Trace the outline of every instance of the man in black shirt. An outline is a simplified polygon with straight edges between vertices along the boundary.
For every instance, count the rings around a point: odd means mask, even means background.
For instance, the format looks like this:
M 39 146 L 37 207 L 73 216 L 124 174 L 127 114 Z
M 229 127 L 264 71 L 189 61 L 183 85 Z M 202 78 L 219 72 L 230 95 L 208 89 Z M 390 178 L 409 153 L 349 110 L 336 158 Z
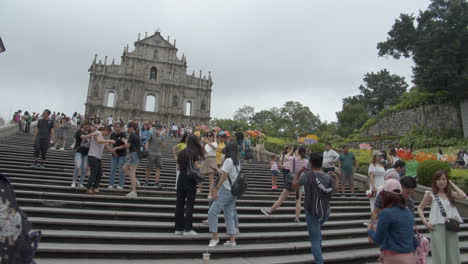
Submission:
M 46 158 L 46 154 L 50 144 L 53 144 L 54 134 L 54 122 L 48 118 L 51 114 L 50 110 L 46 109 L 43 113 L 43 119 L 39 120 L 36 127 L 33 139 L 34 147 L 34 161 L 31 167 L 44 167 L 43 164 Z M 38 163 L 39 154 L 41 154 L 41 161 L 42 162 Z

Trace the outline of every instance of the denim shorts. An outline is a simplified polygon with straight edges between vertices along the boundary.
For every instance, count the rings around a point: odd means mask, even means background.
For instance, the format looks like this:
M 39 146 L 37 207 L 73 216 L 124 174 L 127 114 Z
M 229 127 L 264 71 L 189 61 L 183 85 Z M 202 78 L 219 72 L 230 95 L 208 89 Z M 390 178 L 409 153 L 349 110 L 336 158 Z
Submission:
M 128 164 L 133 166 L 137 166 L 140 161 L 139 156 L 138 158 L 138 153 L 136 152 L 131 152 L 130 155 L 130 159 L 128 163 Z
M 271 170 L 271 175 L 274 176 L 278 176 L 278 171 L 276 170 Z

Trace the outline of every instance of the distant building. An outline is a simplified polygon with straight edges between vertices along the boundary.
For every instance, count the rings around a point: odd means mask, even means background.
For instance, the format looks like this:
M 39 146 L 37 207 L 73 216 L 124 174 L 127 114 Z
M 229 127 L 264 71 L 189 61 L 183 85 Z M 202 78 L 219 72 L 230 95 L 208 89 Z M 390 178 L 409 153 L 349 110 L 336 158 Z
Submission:
M 202 75 L 202 70 L 197 77 L 194 72 L 190 75 L 186 74 L 187 64 L 185 54 L 179 59 L 177 55 L 176 41 L 172 44 L 161 36 L 159 32 L 155 32 L 155 34 L 135 42 L 133 51 L 129 51 L 128 45 L 124 49 L 122 56 L 121 64 L 115 64 L 113 59 L 111 65 L 107 64 L 107 55 L 103 61 L 96 62 L 97 54 L 89 70 L 90 76 L 86 105 L 86 113 L 99 115 L 103 119 L 111 115 L 118 120 L 121 119 L 126 121 L 130 118 L 138 117 L 148 120 L 156 120 L 164 122 L 201 123 L 207 123 L 210 119 L 211 93 L 213 84 L 210 71 L 207 77 Z

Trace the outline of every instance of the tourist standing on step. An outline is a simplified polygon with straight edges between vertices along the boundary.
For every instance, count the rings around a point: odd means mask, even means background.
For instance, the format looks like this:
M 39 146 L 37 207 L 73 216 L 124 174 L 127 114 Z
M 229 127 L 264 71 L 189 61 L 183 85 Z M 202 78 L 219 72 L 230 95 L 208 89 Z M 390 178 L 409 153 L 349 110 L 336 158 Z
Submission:
M 301 202 L 301 198 L 303 190 L 302 189 L 293 189 L 292 185 L 288 188 L 284 188 L 277 200 L 270 209 L 265 208 L 261 208 L 261 212 L 266 215 L 271 215 L 276 209 L 280 207 L 286 198 L 289 197 L 290 193 L 295 193 L 296 197 L 296 201 L 295 220 L 296 223 L 300 223 Z M 307 146 L 301 145 L 294 154 L 288 158 L 291 169 L 290 173 L 294 173 L 294 175 L 308 168 L 309 162 L 306 157 Z
M 24 119 L 25 124 L 24 133 L 25 133 L 29 134 L 30 132 L 30 126 L 32 121 L 32 117 L 28 111 L 25 111 L 23 121 Z
M 376 230 L 374 230 L 374 223 L 368 223 L 368 234 L 371 240 L 375 243 L 380 246 L 382 263 L 399 264 L 416 264 L 416 258 L 413 253 L 419 244 L 414 234 L 414 214 L 407 207 L 406 200 L 402 195 L 402 190 L 399 180 L 391 179 L 386 181 L 381 192 L 383 209 L 379 215 Z M 461 263 L 459 262 L 443 262 L 446 263 Z
M 38 121 L 35 131 L 33 139 L 34 147 L 34 161 L 31 167 L 44 167 L 44 162 L 46 159 L 46 154 L 50 144 L 53 144 L 54 138 L 54 122 L 48 118 L 51 114 L 50 110 L 46 109 L 42 115 L 43 118 Z M 39 154 L 41 154 L 41 161 L 42 162 L 38 163 Z
M 369 181 L 370 185 L 370 190 L 366 192 L 370 198 L 371 213 L 374 209 L 375 199 L 379 187 L 383 186 L 385 179 L 384 179 L 386 171 L 382 162 L 382 153 L 379 151 L 374 151 L 372 154 L 372 160 L 368 170 Z
M 165 137 L 162 134 L 162 126 L 158 124 L 155 128 L 153 133 L 149 136 L 147 141 L 145 147 L 148 153 L 146 174 L 144 186 L 149 186 L 149 178 L 151 173 L 154 168 L 155 170 L 155 187 L 159 188 L 161 187 L 160 180 L 160 174 L 162 166 L 162 148 L 166 147 L 165 141 L 166 141 Z
M 303 186 L 305 190 L 305 197 L 304 208 L 306 215 L 307 228 L 311 245 L 311 251 L 314 258 L 314 263 L 323 264 L 322 249 L 322 241 L 321 226 L 328 220 L 330 213 L 330 203 L 333 194 L 338 188 L 338 182 L 337 175 L 332 171 L 325 173 L 321 170 L 323 163 L 323 157 L 321 152 L 312 152 L 310 155 L 310 159 L 311 169 L 301 168 L 295 175 L 292 185 L 293 189 L 297 189 L 301 186 Z
M 277 156 L 275 155 L 273 155 L 270 162 L 270 168 L 272 179 L 272 190 L 276 190 L 278 188 L 277 185 L 278 167 Z
M 214 247 L 219 244 L 218 229 L 218 216 L 223 210 L 227 234 L 229 235 L 229 240 L 224 243 L 224 246 L 229 247 L 236 247 L 236 235 L 237 231 L 236 226 L 236 205 L 237 197 L 232 194 L 231 189 L 232 184 L 235 182 L 241 170 L 239 158 L 238 147 L 235 143 L 229 143 L 225 148 L 225 160 L 222 167 L 218 172 L 221 176 L 218 182 L 212 192 L 211 195 L 214 201 L 210 207 L 208 214 L 208 218 L 209 230 L 212 234 L 212 238 L 209 243 L 208 247 Z
M 284 184 L 286 177 L 289 174 L 290 170 L 289 157 L 290 153 L 293 148 L 289 146 L 286 146 L 283 151 L 279 158 L 279 163 L 278 165 L 281 170 L 282 170 L 283 178 L 283 184 Z
M 187 133 L 183 134 L 181 141 L 172 148 L 174 159 L 176 161 L 176 165 L 177 163 L 178 155 L 181 151 L 185 149 L 187 145 L 188 135 Z M 176 173 L 175 188 L 177 191 L 177 183 L 180 172 L 180 171 L 177 165 L 176 168 Z
M 60 150 L 65 150 L 66 140 L 66 136 L 68 136 L 68 132 L 70 127 L 70 123 L 68 117 L 63 116 L 58 122 L 57 129 L 56 144 L 50 149 L 57 149 L 59 144 L 62 143 L 62 148 L 61 146 Z
M 325 146 L 325 150 L 323 154 L 323 171 L 326 173 L 330 171 L 333 171 L 334 173 L 335 167 L 335 163 L 338 162 L 339 156 L 339 155 L 337 152 L 332 149 L 332 147 L 331 143 L 326 143 Z
M 356 158 L 352 152 L 349 152 L 349 147 L 346 145 L 344 145 L 343 150 L 343 154 L 339 156 L 339 169 L 341 185 L 341 191 L 342 189 L 341 195 L 344 195 L 345 188 L 345 184 L 346 185 L 350 186 L 351 190 L 351 195 L 354 196 L 354 172 L 359 166 L 358 162 Z
M 265 157 L 265 149 L 264 144 L 265 138 L 264 140 L 264 135 L 262 134 L 263 135 L 259 135 L 256 146 L 257 161 L 260 162 L 267 162 L 267 160 Z
M 78 131 L 74 134 L 75 140 L 75 144 L 74 149 L 75 153 L 74 158 L 74 165 L 73 178 L 71 188 L 79 187 L 80 188 L 84 188 L 83 182 L 86 177 L 87 170 L 88 166 L 88 155 L 90 144 L 90 139 L 86 136 L 89 134 L 90 122 L 91 121 L 85 120 Z M 80 174 L 79 185 L 77 184 L 77 180 L 78 174 Z
M 221 131 L 217 134 L 218 146 L 216 153 L 216 162 L 218 166 L 220 169 L 224 160 L 224 155 L 223 151 L 225 147 L 227 139 L 227 136 L 225 132 L 223 131 Z
M 106 144 L 115 144 L 115 140 L 108 140 L 104 139 L 111 134 L 112 130 L 110 126 L 104 126 L 106 127 L 101 127 L 95 132 L 87 136 L 91 138 L 89 151 L 88 154 L 88 162 L 90 169 L 90 177 L 88 181 L 86 194 L 99 194 L 99 186 L 101 181 L 102 175 L 102 156 L 104 148 Z
M 115 175 L 117 170 L 119 173 L 119 183 L 116 188 L 120 190 L 124 189 L 125 183 L 125 173 L 123 169 L 126 162 L 126 145 L 125 140 L 126 142 L 127 137 L 126 133 L 122 131 L 122 124 L 118 122 L 114 122 L 114 132 L 110 135 L 110 139 L 115 141 L 112 149 L 108 144 L 106 147 L 111 154 L 111 166 L 110 171 L 109 184 L 108 189 L 114 189 Z
M 177 184 L 177 196 L 175 214 L 175 235 L 185 235 L 189 236 L 198 235 L 193 229 L 193 211 L 196 195 L 196 184 L 195 179 L 187 174 L 187 170 L 190 164 L 193 168 L 199 169 L 200 167 L 199 161 L 204 160 L 204 154 L 198 137 L 194 135 L 189 135 L 187 141 L 187 147 L 178 154 L 177 163 L 180 173 Z
M 213 190 L 214 184 L 214 176 L 218 169 L 216 158 L 216 154 L 218 146 L 215 136 L 213 132 L 210 131 L 205 134 L 206 137 L 202 140 L 204 147 L 205 159 L 202 163 L 200 172 L 206 177 L 208 177 L 209 181 L 209 192 L 207 198 L 211 200 L 211 194 Z
M 417 184 L 416 180 L 412 177 L 408 176 L 403 176 L 399 181 L 402 188 L 402 193 L 401 191 L 402 197 L 406 199 L 406 204 L 408 208 L 414 217 L 415 208 L 414 203 L 412 199 L 412 195 L 414 192 L 417 186 Z M 382 196 L 382 192 L 379 192 L 381 193 L 377 194 L 372 215 L 371 223 L 375 223 L 377 220 L 379 216 L 380 211 L 383 209 Z
M 460 256 L 460 250 L 458 233 L 448 230 L 445 225 L 446 219 L 453 219 L 462 224 L 463 221 L 455 205 L 455 200 L 465 200 L 467 196 L 464 192 L 449 179 L 447 171 L 437 171 L 433 177 L 432 182 L 432 190 L 426 192 L 418 208 L 418 212 L 421 219 L 425 226 L 431 231 L 430 234 L 432 258 L 432 264 L 461 263 Z M 424 208 L 430 204 L 429 220 L 427 220 L 424 214 Z
M 136 190 L 138 182 L 136 176 L 136 170 L 140 161 L 138 153 L 140 152 L 141 145 L 138 130 L 138 122 L 134 121 L 127 125 L 128 129 L 128 140 L 125 142 L 126 146 L 129 150 L 130 154 L 130 158 L 128 162 L 124 167 L 124 170 L 131 180 L 131 192 L 126 195 L 128 197 L 137 197 L 137 190 Z

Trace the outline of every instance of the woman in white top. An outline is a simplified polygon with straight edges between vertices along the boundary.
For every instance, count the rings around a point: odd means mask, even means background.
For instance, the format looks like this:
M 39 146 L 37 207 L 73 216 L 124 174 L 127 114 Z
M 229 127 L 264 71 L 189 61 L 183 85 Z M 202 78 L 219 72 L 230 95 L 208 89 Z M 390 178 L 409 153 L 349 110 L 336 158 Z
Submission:
M 233 184 L 237 178 L 240 170 L 241 170 L 240 166 L 238 148 L 237 143 L 228 143 L 225 148 L 225 160 L 221 169 L 218 171 L 221 176 L 217 184 L 212 191 L 211 195 L 214 200 L 213 204 L 210 207 L 208 214 L 208 220 L 209 230 L 212 234 L 212 238 L 209 243 L 208 247 L 213 247 L 217 246 L 219 242 L 218 231 L 218 215 L 223 211 L 225 219 L 226 231 L 230 238 L 223 245 L 227 247 L 236 247 L 236 224 L 235 220 L 236 214 L 236 205 L 237 197 L 231 193 L 231 183 Z
M 434 174 L 432 182 L 432 192 L 426 191 L 425 195 L 418 208 L 419 215 L 425 225 L 430 231 L 432 259 L 432 264 L 460 263 L 460 251 L 458 233 L 447 230 L 445 226 L 445 217 L 441 214 L 441 209 L 437 201 L 437 197 L 439 199 L 446 213 L 447 218 L 455 219 L 461 223 L 463 222 L 455 206 L 454 201 L 457 200 L 466 200 L 466 194 L 452 182 L 448 178 L 448 173 L 445 171 L 439 171 Z M 430 205 L 429 221 L 425 218 L 423 210 L 428 205 Z
M 377 195 L 377 191 L 379 187 L 383 186 L 385 179 L 384 181 L 385 173 L 386 171 L 382 162 L 382 153 L 379 151 L 374 151 L 372 154 L 372 161 L 369 167 L 368 172 L 370 187 L 371 190 L 374 195 L 371 199 L 370 197 L 371 213 L 374 209 L 375 197 Z
M 210 131 L 205 134 L 206 138 L 203 139 L 205 159 L 202 163 L 200 171 L 203 175 L 208 176 L 209 180 L 209 193 L 207 198 L 211 200 L 211 194 L 213 190 L 214 182 L 214 176 L 218 169 L 216 158 L 216 154 L 218 146 L 214 133 Z M 201 186 L 199 186 L 200 191 Z

